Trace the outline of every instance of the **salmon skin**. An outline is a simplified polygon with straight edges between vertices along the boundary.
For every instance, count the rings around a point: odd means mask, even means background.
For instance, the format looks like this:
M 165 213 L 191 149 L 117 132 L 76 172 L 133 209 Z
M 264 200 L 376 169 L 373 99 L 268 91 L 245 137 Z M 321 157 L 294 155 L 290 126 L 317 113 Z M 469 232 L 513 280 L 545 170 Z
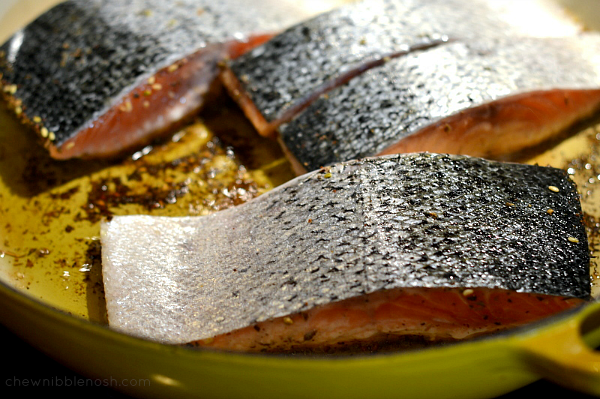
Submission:
M 232 96 L 240 105 L 261 135 L 276 137 L 279 125 L 290 120 L 308 104 L 321 94 L 384 62 L 389 57 L 397 57 L 416 50 L 441 44 L 448 40 L 473 41 L 487 37 L 506 36 L 537 36 L 574 34 L 581 28 L 556 10 L 551 11 L 541 6 L 529 11 L 548 23 L 532 24 L 520 18 L 514 18 L 514 10 L 509 6 L 510 2 L 487 0 L 369 0 L 350 4 L 320 15 L 292 27 L 261 46 L 226 64 L 221 77 Z M 515 2 L 521 14 L 531 2 Z M 544 26 L 553 26 L 554 30 L 550 33 Z
M 234 57 L 269 38 L 274 34 L 312 14 L 291 2 L 225 0 L 221 1 L 187 0 L 174 2 L 158 0 L 69 0 L 54 7 L 21 30 L 1 46 L 0 71 L 4 93 L 15 112 L 38 132 L 54 158 L 111 156 L 144 142 L 180 123 L 199 109 L 211 89 L 217 73 L 217 63 L 227 57 Z
M 194 343 L 242 350 L 260 350 L 285 344 L 277 330 L 285 326 L 307 342 L 330 343 L 345 339 L 365 340 L 383 330 L 393 335 L 463 338 L 520 324 L 579 304 L 590 298 L 589 252 L 576 188 L 563 171 L 546 167 L 496 162 L 470 157 L 424 153 L 396 155 L 347 162 L 303 175 L 243 205 L 200 217 L 116 216 L 101 226 L 103 274 L 109 324 L 115 329 L 134 335 L 170 344 Z M 353 316 L 365 313 L 373 316 L 365 329 L 352 334 Z M 452 316 L 447 298 L 454 298 L 456 307 Z M 366 309 L 369 303 L 380 309 Z
M 293 120 L 280 128 L 280 139 L 298 174 L 327 165 L 354 158 L 394 153 L 423 151 L 464 154 L 495 159 L 504 159 L 519 151 L 539 144 L 563 132 L 576 122 L 595 113 L 600 106 L 600 75 L 597 66 L 600 59 L 600 36 L 595 33 L 561 38 L 499 38 L 468 43 L 454 42 L 392 60 L 383 66 L 369 71 L 319 98 Z

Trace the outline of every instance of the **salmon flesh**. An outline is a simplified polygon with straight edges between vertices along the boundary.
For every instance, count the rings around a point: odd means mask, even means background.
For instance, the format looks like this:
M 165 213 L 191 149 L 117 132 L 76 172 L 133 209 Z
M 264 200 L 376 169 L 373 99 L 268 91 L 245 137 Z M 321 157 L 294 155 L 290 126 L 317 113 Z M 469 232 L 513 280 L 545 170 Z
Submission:
M 563 133 L 576 122 L 595 114 L 600 107 L 600 34 L 582 34 L 563 38 L 499 38 L 468 43 L 460 42 L 449 43 L 424 51 L 412 53 L 390 61 L 378 68 L 372 69 L 315 101 L 292 121 L 280 127 L 280 140 L 299 174 L 326 165 L 360 157 L 406 152 L 424 151 L 461 154 L 502 160 L 515 153 L 542 143 Z
M 187 344 L 248 351 L 272 351 L 316 347 L 320 348 L 392 337 L 416 336 L 431 339 L 463 339 L 527 323 L 577 305 L 590 298 L 589 252 L 576 188 L 564 172 L 554 168 L 498 162 L 463 156 L 422 153 L 396 155 L 345 162 L 303 175 L 247 203 L 206 216 L 196 217 L 117 216 L 102 225 L 101 236 L 104 286 L 110 327 L 126 333 L 169 344 Z
M 261 135 L 275 137 L 281 124 L 288 121 L 320 95 L 370 69 L 379 66 L 388 58 L 398 57 L 416 50 L 438 45 L 450 40 L 472 42 L 486 38 L 510 36 L 518 37 L 527 36 L 537 37 L 573 35 L 582 29 L 557 8 L 539 5 L 528 11 L 546 23 L 531 24 L 529 20 L 515 17 L 517 9 L 520 15 L 531 2 L 514 2 L 487 0 L 368 0 L 352 3 L 320 15 L 291 27 L 262 45 L 227 63 L 221 77 L 232 96 L 239 104 Z M 377 93 L 366 93 L 369 97 Z
M 208 95 L 213 91 L 218 70 L 217 63 L 228 57 L 233 58 L 268 39 L 275 33 L 314 14 L 293 2 L 264 0 L 249 2 L 238 0 L 184 0 L 175 2 L 159 0 L 69 0 L 54 7 L 16 33 L 0 47 L 0 74 L 3 92 L 10 106 L 23 121 L 35 129 L 54 158 L 101 157 L 117 155 L 123 151 L 140 145 L 180 124 L 199 110 Z

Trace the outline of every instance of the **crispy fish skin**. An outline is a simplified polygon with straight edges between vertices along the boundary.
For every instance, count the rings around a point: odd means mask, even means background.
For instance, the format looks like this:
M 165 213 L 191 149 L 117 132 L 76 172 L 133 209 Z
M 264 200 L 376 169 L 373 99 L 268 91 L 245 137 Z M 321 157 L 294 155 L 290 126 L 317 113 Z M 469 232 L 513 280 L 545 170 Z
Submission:
M 363 70 L 379 65 L 379 61 L 389 56 L 400 55 L 413 48 L 442 42 L 448 38 L 469 41 L 489 37 L 501 36 L 546 35 L 546 30 L 530 30 L 531 24 L 523 25 L 521 20 L 511 18 L 510 13 L 500 9 L 502 3 L 488 0 L 370 0 L 350 4 L 320 15 L 292 27 L 255 49 L 228 63 L 221 77 L 230 92 L 262 135 L 274 137 L 280 124 L 290 119 L 319 93 L 355 74 L 360 74 Z M 558 17 L 554 21 L 557 34 L 578 32 L 578 25 Z
M 398 155 L 347 162 L 301 176 L 243 205 L 202 217 L 171 218 L 146 216 L 117 216 L 102 225 L 103 271 L 109 325 L 127 333 L 167 343 L 184 343 L 216 336 L 339 301 L 383 291 L 404 288 L 484 288 L 585 299 L 590 297 L 589 255 L 578 194 L 563 170 L 529 165 L 498 163 L 475 158 L 424 153 Z
M 600 73 L 599 66 L 600 36 L 595 33 L 562 38 L 500 38 L 469 43 L 454 42 L 392 60 L 382 67 L 371 70 L 317 100 L 295 119 L 282 127 L 280 140 L 299 174 L 322 166 L 360 157 L 392 153 L 425 151 L 462 154 L 499 159 L 542 142 L 561 133 L 575 122 L 591 115 L 600 108 Z
M 188 0 L 173 2 L 158 0 L 69 0 L 56 6 L 19 31 L 1 46 L 0 74 L 4 93 L 17 114 L 38 131 L 55 158 L 108 156 L 169 128 L 199 110 L 217 75 L 216 63 L 240 51 L 240 42 L 249 47 L 263 42 L 273 34 L 311 14 L 290 3 L 265 0 L 249 3 L 239 0 L 218 1 Z M 78 140 L 73 139 L 83 133 L 91 136 Z M 134 93 L 134 89 L 144 87 Z

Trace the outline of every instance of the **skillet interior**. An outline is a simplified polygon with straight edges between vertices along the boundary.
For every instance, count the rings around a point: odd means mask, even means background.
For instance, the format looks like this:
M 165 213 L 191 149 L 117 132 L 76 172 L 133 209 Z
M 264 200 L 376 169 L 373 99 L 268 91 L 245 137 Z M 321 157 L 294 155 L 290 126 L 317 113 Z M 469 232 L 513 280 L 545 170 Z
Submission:
M 152 387 L 169 396 L 182 396 L 199 392 L 188 384 L 200 374 L 208 376 L 203 382 L 213 397 L 234 393 L 263 397 L 286 392 L 286 396 L 300 397 L 314 389 L 328 387 L 332 396 L 358 397 L 366 392 L 353 388 L 352 377 L 367 378 L 377 374 L 383 381 L 382 396 L 394 388 L 385 379 L 397 377 L 387 368 L 410 367 L 406 356 L 375 356 L 344 362 L 328 359 L 294 359 L 277 357 L 243 356 L 175 349 L 119 335 L 106 329 L 97 239 L 99 218 L 106 215 L 140 212 L 164 215 L 205 214 L 243 201 L 291 178 L 293 173 L 276 145 L 257 136 L 234 106 L 224 98 L 222 105 L 202 113 L 200 122 L 180 134 L 126 160 L 105 162 L 53 161 L 36 145 L 33 135 L 22 129 L 5 109 L 0 110 L 0 187 L 2 222 L 0 229 L 3 255 L 0 259 L 1 292 L 5 305 L 0 313 L 3 323 L 69 366 L 91 377 L 122 376 L 145 378 L 152 375 Z M 464 395 L 501 394 L 535 380 L 537 376 L 512 355 L 500 355 L 516 339 L 509 334 L 467 345 L 423 352 L 420 358 L 414 357 L 414 380 L 426 383 L 427 374 L 444 371 L 451 383 L 447 360 L 451 358 L 465 370 L 474 369 L 482 362 L 496 363 L 479 375 L 480 382 L 471 381 Z M 577 128 L 574 137 L 559 145 L 522 155 L 523 161 L 570 168 L 581 190 L 584 210 L 589 221 L 592 247 L 597 247 L 598 238 L 596 222 L 600 216 L 596 187 L 599 174 L 597 161 L 599 121 L 588 121 Z M 252 392 L 229 390 L 218 386 L 232 372 L 244 374 L 243 380 Z M 313 381 L 306 387 L 285 386 L 285 379 L 298 373 Z M 326 377 L 343 376 L 345 387 L 327 383 Z M 135 363 L 119 363 L 116 353 L 129 354 Z M 47 343 L 53 339 L 73 343 L 70 349 Z M 126 392 L 146 395 L 151 391 L 127 387 Z M 447 359 L 437 368 L 424 365 L 440 359 Z M 27 12 L 41 12 L 42 2 L 33 2 L 35 6 Z M 280 381 L 272 387 L 263 386 L 269 381 Z M 485 356 L 475 355 L 483 350 L 490 352 Z M 597 278 L 595 263 L 591 272 Z M 443 397 L 441 386 L 435 390 Z M 149 186 L 153 195 L 146 196 Z M 90 341 L 96 349 L 90 351 Z

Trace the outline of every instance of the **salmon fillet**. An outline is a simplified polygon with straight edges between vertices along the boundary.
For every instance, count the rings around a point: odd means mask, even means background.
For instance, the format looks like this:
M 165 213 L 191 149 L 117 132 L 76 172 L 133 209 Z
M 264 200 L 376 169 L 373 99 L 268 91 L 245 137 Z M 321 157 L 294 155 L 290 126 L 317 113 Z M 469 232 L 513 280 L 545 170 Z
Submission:
M 441 44 L 449 40 L 472 42 L 497 37 L 556 37 L 576 34 L 583 29 L 569 18 L 565 12 L 555 5 L 524 1 L 464 0 L 368 0 L 348 4 L 295 25 L 277 35 L 273 39 L 240 57 L 225 64 L 221 77 L 230 94 L 239 104 L 260 134 L 269 137 L 277 137 L 279 126 L 289 121 L 321 95 L 372 68 L 378 67 L 389 58 L 400 57 L 420 49 Z M 536 16 L 536 25 L 520 17 L 524 11 Z M 376 93 L 365 93 L 370 96 Z
M 559 136 L 576 123 L 595 114 L 600 106 L 600 76 L 597 65 L 600 48 L 600 35 L 591 33 L 561 38 L 500 38 L 469 43 L 453 42 L 391 60 L 381 67 L 372 69 L 315 101 L 293 120 L 280 127 L 280 141 L 298 174 L 330 164 L 356 158 L 394 153 L 424 151 L 461 154 L 502 160 L 518 152 Z
M 20 119 L 36 131 L 52 157 L 59 159 L 78 157 L 96 158 L 113 156 L 142 145 L 184 123 L 196 113 L 217 88 L 217 63 L 226 58 L 233 58 L 267 40 L 274 34 L 314 14 L 295 2 L 264 0 L 249 2 L 237 0 L 208 1 L 188 0 L 173 2 L 158 0 L 68 0 L 54 7 L 17 32 L 0 47 L 0 81 L 4 97 Z
M 401 288 L 386 291 L 382 291 L 316 307 L 303 312 L 258 323 L 238 330 L 201 340 L 190 342 L 189 346 L 241 351 L 277 353 L 282 352 L 335 353 L 381 346 L 402 347 L 413 345 L 414 337 L 420 338 L 416 342 L 445 343 L 458 341 L 506 330 L 527 324 L 575 307 L 587 302 L 583 299 L 524 293 L 500 289 L 414 288 Z
M 247 203 L 206 216 L 173 218 L 137 215 L 117 216 L 102 225 L 102 264 L 109 325 L 116 330 L 164 343 L 208 345 L 235 350 L 277 350 L 299 345 L 336 345 L 340 342 L 371 339 L 377 335 L 420 336 L 429 339 L 461 339 L 533 321 L 590 299 L 589 251 L 576 187 L 562 170 L 537 166 L 494 162 L 471 157 L 421 153 L 397 155 L 346 162 L 303 175 Z

